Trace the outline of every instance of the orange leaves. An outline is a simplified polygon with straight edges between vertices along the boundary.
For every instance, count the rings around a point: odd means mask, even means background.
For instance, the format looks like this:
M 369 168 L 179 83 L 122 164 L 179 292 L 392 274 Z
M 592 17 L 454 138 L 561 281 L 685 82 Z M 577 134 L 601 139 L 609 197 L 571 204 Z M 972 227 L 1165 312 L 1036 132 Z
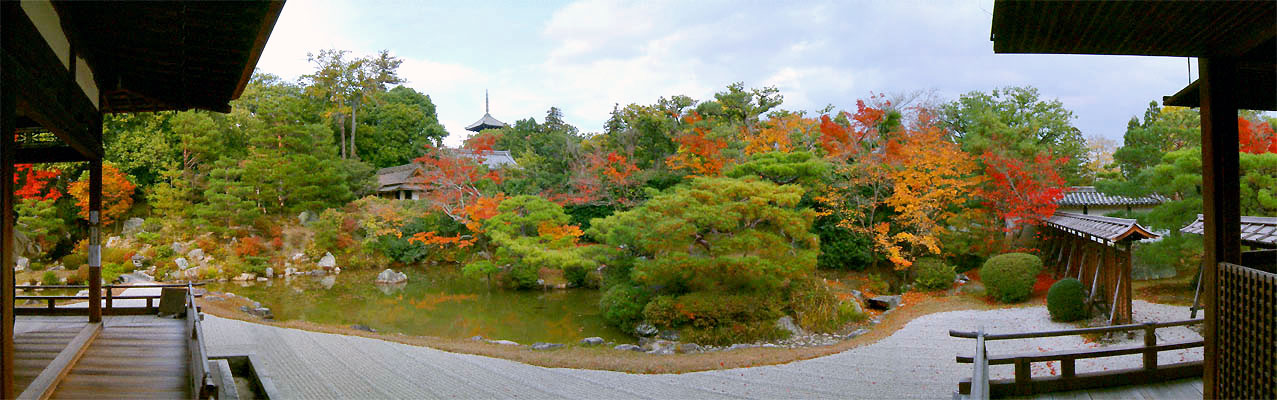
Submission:
M 499 170 L 489 170 L 479 162 L 490 153 L 497 136 L 486 134 L 473 137 L 467 141 L 465 149 L 454 150 L 426 145 L 427 154 L 415 160 L 421 167 L 421 173 L 412 180 L 426 187 L 424 197 L 432 207 L 444 213 L 455 220 L 466 222 L 468 213 L 467 207 L 486 195 L 479 187 L 489 182 L 499 184 L 502 178 Z
M 249 237 L 245 237 L 239 240 L 235 248 L 235 253 L 240 256 L 258 256 L 264 248 L 262 241 L 258 236 L 250 236 Z
M 815 119 L 805 118 L 798 114 L 786 114 L 771 119 L 763 123 L 762 128 L 757 135 L 745 135 L 743 139 L 745 143 L 745 153 L 749 155 L 774 151 L 788 152 L 793 150 L 792 136 L 797 136 L 801 138 L 812 137 L 819 128 L 819 125 Z
M 102 166 L 102 209 L 100 215 L 100 221 L 101 225 L 107 225 L 128 211 L 133 202 L 132 195 L 136 187 L 133 183 L 129 182 L 126 175 L 113 165 L 105 162 Z M 89 182 L 87 171 L 79 181 L 73 182 L 70 186 L 69 191 L 77 200 L 77 206 L 81 207 L 80 216 L 86 219 L 89 217 Z
M 439 236 L 433 231 L 427 232 L 420 232 L 413 235 L 408 241 L 420 243 L 424 245 L 444 247 L 445 246 L 454 245 L 460 248 L 464 248 L 474 244 L 476 240 L 472 238 L 465 238 L 459 234 L 455 236 Z
M 474 202 L 463 207 L 462 220 L 466 227 L 473 232 L 478 233 L 483 232 L 482 226 L 483 222 L 497 215 L 499 205 L 506 197 L 502 194 L 498 194 L 494 196 L 476 198 Z
M 711 137 L 708 124 L 697 112 L 693 112 L 684 118 L 684 122 L 691 127 L 690 131 L 673 139 L 679 146 L 676 153 L 667 159 L 667 163 L 672 169 L 688 171 L 691 175 L 700 176 L 719 176 L 726 162 L 726 157 L 722 154 L 722 150 L 727 147 L 727 142 L 720 138 Z
M 539 236 L 548 237 L 556 241 L 569 237 L 573 241 L 584 234 L 577 225 L 562 225 L 553 223 L 549 221 L 544 221 L 537 226 Z
M 858 100 L 856 114 L 842 114 L 850 118 L 851 126 L 845 126 L 836 122 L 827 115 L 820 116 L 821 144 L 825 151 L 828 158 L 835 160 L 844 160 L 857 155 L 873 147 L 880 123 L 884 121 L 886 114 L 885 110 L 866 106 L 863 100 Z

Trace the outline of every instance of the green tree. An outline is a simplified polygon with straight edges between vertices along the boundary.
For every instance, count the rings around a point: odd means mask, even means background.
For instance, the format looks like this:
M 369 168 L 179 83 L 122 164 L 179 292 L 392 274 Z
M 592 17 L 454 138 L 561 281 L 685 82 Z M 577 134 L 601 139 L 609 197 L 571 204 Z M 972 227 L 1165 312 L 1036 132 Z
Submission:
M 1043 153 L 1058 157 L 1067 157 L 1068 161 L 1062 167 L 1060 173 L 1070 184 L 1077 184 L 1086 180 L 1085 164 L 1088 156 L 1086 142 L 1080 130 L 1073 126 L 1074 115 L 1058 100 L 1044 100 L 1036 88 L 1026 86 L 996 89 L 988 93 L 976 91 L 961 95 L 954 101 L 940 106 L 940 116 L 944 123 L 952 132 L 964 151 L 971 154 L 982 154 L 991 150 L 1001 150 L 1021 161 L 1028 161 Z
M 537 285 L 539 268 L 565 269 L 570 268 L 588 269 L 594 267 L 594 262 L 582 255 L 582 250 L 575 245 L 581 233 L 578 227 L 568 224 L 570 218 L 559 205 L 537 196 L 523 195 L 503 200 L 498 207 L 498 214 L 483 223 L 485 234 L 497 247 L 491 261 L 479 260 L 463 268 L 467 273 L 490 275 L 495 267 L 507 272 L 511 285 L 518 288 L 530 288 Z
M 429 96 L 420 93 L 408 87 L 398 86 L 388 92 L 378 95 L 377 100 L 369 106 L 361 124 L 366 124 L 366 134 L 358 138 L 357 143 L 361 158 L 376 168 L 382 168 L 405 164 L 420 156 L 426 144 L 430 144 L 436 147 L 442 146 L 442 140 L 447 136 L 447 132 L 437 119 L 436 108 Z

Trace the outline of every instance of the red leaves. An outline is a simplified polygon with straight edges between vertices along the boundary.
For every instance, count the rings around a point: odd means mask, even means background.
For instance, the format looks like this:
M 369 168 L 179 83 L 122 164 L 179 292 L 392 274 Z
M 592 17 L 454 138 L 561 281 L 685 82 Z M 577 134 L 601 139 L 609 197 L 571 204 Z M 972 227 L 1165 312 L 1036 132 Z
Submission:
M 983 156 L 985 172 L 989 179 L 986 185 L 977 191 L 977 195 L 984 199 L 984 206 L 994 211 L 999 218 L 1010 221 L 1016 226 L 1034 223 L 1053 214 L 1056 209 L 1056 202 L 1064 195 L 1066 182 L 1058 173 L 1058 168 L 1068 162 L 1067 157 L 1056 158 L 1041 152 L 1029 162 L 1006 156 L 987 150 Z M 1009 231 L 1012 227 L 1004 227 L 1004 231 Z
M 1238 117 L 1239 139 L 1239 151 L 1252 154 L 1277 153 L 1277 138 L 1271 125 L 1266 122 L 1253 123 L 1241 117 Z
M 853 126 L 847 127 L 835 122 L 827 114 L 820 117 L 821 144 L 830 159 L 843 160 L 857 155 L 871 146 L 864 141 L 875 139 L 879 123 L 883 121 L 886 114 L 885 110 L 866 106 L 863 100 L 858 100 L 856 114 L 843 114 L 850 118 Z
M 484 182 L 500 183 L 502 177 L 499 170 L 489 170 L 480 163 L 491 154 L 496 135 L 486 134 L 473 137 L 467 141 L 464 149 L 454 150 L 426 145 L 426 154 L 414 161 L 422 166 L 422 173 L 413 180 L 426 187 L 423 195 L 434 208 L 444 213 L 455 220 L 464 222 L 468 219 L 465 213 L 467 207 L 484 196 L 479 187 Z
M 61 171 L 56 169 L 46 169 L 40 170 L 34 169 L 32 164 L 16 164 L 15 167 L 14 183 L 17 188 L 13 194 L 22 199 L 51 200 L 57 200 L 63 195 L 53 187 L 54 180 L 61 174 Z
M 727 147 L 727 143 L 724 139 L 710 137 L 710 131 L 703 119 L 698 113 L 694 112 L 684 118 L 684 122 L 693 128 L 690 131 L 673 139 L 679 146 L 677 153 L 669 157 L 667 164 L 675 170 L 688 170 L 692 175 L 703 176 L 719 176 L 726 162 L 726 158 L 720 151 Z

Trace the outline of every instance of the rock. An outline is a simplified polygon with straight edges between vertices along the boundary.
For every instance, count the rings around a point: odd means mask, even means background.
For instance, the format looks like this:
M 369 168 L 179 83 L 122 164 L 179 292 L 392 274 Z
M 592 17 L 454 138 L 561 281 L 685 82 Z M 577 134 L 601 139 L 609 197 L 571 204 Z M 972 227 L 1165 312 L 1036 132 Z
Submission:
M 491 340 L 493 341 L 489 341 L 489 343 L 505 345 L 512 345 L 516 346 L 520 344 L 518 343 L 513 341 L 507 340 Z
M 889 310 L 898 307 L 901 302 L 901 296 L 895 296 L 879 295 L 881 296 L 876 296 L 867 300 L 869 306 L 872 308 L 884 310 Z
M 673 354 L 677 347 L 677 343 L 671 341 L 660 339 L 649 341 L 641 347 L 649 354 Z
M 869 330 L 864 328 L 862 328 L 855 331 L 854 331 L 847 335 L 846 338 L 849 339 L 857 337 L 869 332 Z
M 766 343 L 760 346 L 763 348 L 778 348 L 779 346 L 775 344 L 771 343 Z
M 791 333 L 791 337 L 805 336 L 807 332 L 796 324 L 791 316 L 786 315 L 780 318 L 776 321 L 776 326 Z
M 145 257 L 140 254 L 136 254 L 131 257 L 132 264 L 136 268 L 143 268 L 144 266 Z
M 324 287 L 326 289 L 331 289 L 331 288 L 335 283 L 335 276 L 328 275 L 323 278 L 322 278 L 320 282 Z
M 334 256 L 330 252 L 326 252 L 324 256 L 320 260 L 317 264 L 320 268 L 331 269 L 336 267 L 336 261 Z
M 581 344 L 586 345 L 599 345 L 604 343 L 604 340 L 600 337 L 589 337 L 581 340 Z
M 66 267 L 62 265 L 56 265 L 48 269 L 48 271 L 62 271 L 66 270 Z
M 273 267 L 267 267 L 265 270 L 265 277 L 268 278 L 274 278 L 274 271 Z
M 28 258 L 20 256 L 16 258 L 16 263 L 14 271 L 16 272 L 20 272 L 24 271 L 29 268 L 29 264 L 30 262 Z
M 564 347 L 564 344 L 555 343 L 551 343 L 537 342 L 530 347 L 534 350 L 550 350 Z
M 728 347 L 726 350 L 732 350 L 745 349 L 758 347 L 759 346 L 753 344 L 749 344 L 737 343 L 739 344 L 734 344 Z
M 185 251 L 186 245 L 180 242 L 173 242 L 170 247 L 174 252 L 176 254 L 183 254 Z
M 184 270 L 180 273 L 182 277 L 188 280 L 197 280 L 200 276 L 200 270 L 197 268 L 191 268 Z
M 299 214 L 297 218 L 299 222 L 299 224 L 303 225 L 307 225 L 315 219 L 314 214 L 308 211 L 304 211 Z
M 199 262 L 204 260 L 205 254 L 203 250 L 199 248 L 195 248 L 186 253 L 186 258 L 193 261 Z
M 290 258 L 291 261 L 299 261 L 303 259 L 304 255 L 303 253 L 297 252 L 299 253 L 294 253 Z
M 333 270 L 334 274 L 340 274 L 342 270 L 341 269 L 340 267 L 334 267 Z M 406 275 L 405 277 L 405 282 L 406 280 Z
M 377 330 L 366 325 L 359 324 L 355 324 L 350 326 L 351 329 L 369 332 L 375 333 Z
M 259 282 L 263 282 L 268 281 L 268 278 L 264 277 L 258 277 L 255 279 Z
M 483 337 L 481 335 L 477 335 L 472 337 L 471 336 L 470 340 L 475 341 L 483 341 Z
M 179 258 L 174 259 L 174 261 L 177 266 L 179 270 L 185 270 L 189 268 L 190 268 L 189 263 L 186 258 L 181 257 L 177 257 Z
M 407 277 L 405 273 L 395 271 L 391 269 L 384 269 L 377 277 L 375 281 L 376 284 L 392 284 L 403 283 L 407 281 Z
M 645 322 L 638 324 L 635 328 L 635 333 L 639 336 L 644 337 L 649 336 L 653 336 L 659 333 L 659 330 L 649 323 Z
M 665 330 L 660 332 L 660 338 L 672 341 L 676 341 L 680 340 L 680 336 L 677 330 Z
M 312 276 L 321 276 L 325 274 L 325 271 L 321 270 L 312 270 L 307 273 L 308 274 Z
M 704 349 L 699 345 L 695 343 L 678 343 L 676 350 L 679 353 L 691 353 L 700 352 Z
M 234 281 L 252 281 L 256 280 L 256 274 L 252 273 L 241 273 L 241 274 L 231 279 Z
M 642 348 L 636 345 L 632 344 L 622 344 L 614 347 L 615 350 L 632 351 L 642 351 Z
M 125 220 L 122 224 L 121 234 L 126 237 L 132 237 L 138 233 L 143 231 L 144 220 L 140 218 L 135 217 Z
M 957 283 L 965 283 L 969 281 L 970 281 L 970 279 L 967 275 L 963 273 L 958 273 L 960 274 L 956 274 L 955 281 Z
M 245 306 L 241 306 L 240 310 L 249 314 L 255 316 L 259 317 L 263 319 L 274 319 L 273 312 L 268 308 L 257 306 L 253 307 Z
M 105 246 L 105 247 L 109 248 L 113 248 L 118 246 L 121 242 L 121 238 L 117 236 L 110 236 L 107 240 Z

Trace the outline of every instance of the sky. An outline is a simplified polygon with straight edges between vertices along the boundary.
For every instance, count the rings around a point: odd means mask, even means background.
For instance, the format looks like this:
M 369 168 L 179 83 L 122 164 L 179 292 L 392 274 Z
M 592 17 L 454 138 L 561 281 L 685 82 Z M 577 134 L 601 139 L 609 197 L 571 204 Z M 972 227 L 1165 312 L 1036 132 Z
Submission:
M 660 98 L 683 94 L 702 101 L 734 82 L 743 82 L 746 88 L 776 86 L 785 98 L 781 108 L 815 113 L 831 104 L 838 110 L 854 110 L 856 101 L 877 94 L 895 95 L 927 91 L 938 101 L 949 101 L 966 92 L 1026 85 L 1037 87 L 1044 98 L 1060 100 L 1075 116 L 1074 124 L 1087 136 L 1102 136 L 1120 143 L 1129 118 L 1142 115 L 1149 103 L 1178 91 L 1196 77 L 1196 60 L 1173 57 L 993 54 L 990 36 L 992 0 L 966 1 L 698 1 L 486 1 L 292 0 L 286 4 L 258 64 L 259 70 L 293 80 L 314 70 L 306 54 L 336 47 L 362 57 L 384 49 L 404 60 L 399 72 L 406 85 L 430 96 L 449 135 L 447 143 L 455 146 L 470 133 L 463 128 L 483 116 L 485 90 L 490 93 L 491 115 L 507 123 L 529 117 L 541 122 L 550 106 L 561 108 L 566 121 L 586 132 L 600 132 L 614 105 L 651 104 Z

